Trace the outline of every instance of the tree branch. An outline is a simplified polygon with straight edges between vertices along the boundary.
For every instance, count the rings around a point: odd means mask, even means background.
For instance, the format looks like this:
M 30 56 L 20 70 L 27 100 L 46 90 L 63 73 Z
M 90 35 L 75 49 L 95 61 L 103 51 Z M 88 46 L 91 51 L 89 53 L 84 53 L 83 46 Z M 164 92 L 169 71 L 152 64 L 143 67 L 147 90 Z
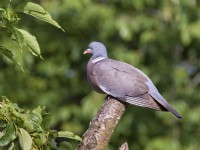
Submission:
M 119 101 L 116 99 L 112 97 L 106 96 L 105 101 L 99 110 L 96 115 L 90 123 L 88 130 L 83 135 L 81 143 L 78 145 L 77 150 L 104 150 L 106 146 L 109 141 L 112 134 L 117 124 L 125 110 L 125 106 L 126 106 L 123 102 Z
M 119 150 L 129 150 L 128 143 L 126 142 L 120 146 Z

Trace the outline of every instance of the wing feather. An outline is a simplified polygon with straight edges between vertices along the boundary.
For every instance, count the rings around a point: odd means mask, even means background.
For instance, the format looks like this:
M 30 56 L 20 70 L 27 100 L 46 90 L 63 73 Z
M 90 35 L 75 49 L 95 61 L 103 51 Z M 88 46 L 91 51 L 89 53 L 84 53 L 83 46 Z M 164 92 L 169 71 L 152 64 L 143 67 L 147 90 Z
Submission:
M 127 103 L 129 103 L 137 106 L 144 107 L 152 109 L 159 110 L 167 111 L 167 109 L 158 103 L 147 93 L 145 94 L 137 97 L 133 97 L 127 96 L 125 98 Z
M 101 64 L 101 61 L 94 66 L 94 70 L 93 71 L 95 75 L 95 78 L 99 86 L 104 92 L 108 94 L 108 93 L 115 97 L 125 97 L 125 95 L 131 95 L 132 97 L 136 97 L 143 94 L 148 92 L 149 90 L 148 86 L 144 83 L 148 80 L 145 77 L 132 66 L 126 63 L 109 59 L 108 60 L 104 60 Z

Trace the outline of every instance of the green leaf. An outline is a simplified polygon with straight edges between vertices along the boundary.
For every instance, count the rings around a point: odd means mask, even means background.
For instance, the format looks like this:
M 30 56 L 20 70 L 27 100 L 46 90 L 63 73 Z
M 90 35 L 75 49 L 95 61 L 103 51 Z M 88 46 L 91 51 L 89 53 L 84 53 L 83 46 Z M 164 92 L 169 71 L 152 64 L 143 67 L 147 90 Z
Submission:
M 59 28 L 64 31 L 61 27 L 56 21 L 52 19 L 51 15 L 47 12 L 45 11 L 43 7 L 35 3 L 29 2 L 25 2 L 21 4 L 17 7 L 15 9 L 16 12 L 22 12 L 37 18 L 44 21 L 49 23 L 53 25 L 58 28 Z
M 22 67 L 19 62 L 17 62 L 13 53 L 11 53 L 13 52 L 9 50 L 3 46 L 0 46 L 0 53 L 1 53 L 9 59 L 16 63 L 21 69 L 23 71 L 24 71 Z
M 50 140 L 50 144 L 52 149 L 59 149 L 57 148 L 57 144 L 55 140 L 56 139 L 51 139 L 53 140 Z
M 32 139 L 28 132 L 24 129 L 23 128 L 19 128 L 18 136 L 19 138 L 19 142 L 22 149 L 23 150 L 30 150 L 32 145 Z
M 29 117 L 31 121 L 31 122 L 34 126 L 35 130 L 39 131 L 43 131 L 42 127 L 41 129 L 41 124 L 43 119 L 42 116 L 45 111 L 45 107 L 40 107 L 40 106 L 36 108 L 33 110 L 33 111 L 29 113 Z
M 32 112 L 36 114 L 41 116 L 41 114 L 42 116 L 45 111 L 45 107 L 37 106 L 39 107 L 35 108 Z
M 49 130 L 51 125 L 52 115 L 48 113 L 44 114 L 46 115 L 43 115 L 42 125 L 45 130 Z
M 32 117 L 34 118 L 32 120 L 38 125 L 44 126 L 43 127 L 44 129 L 49 130 L 50 126 L 51 119 L 51 115 L 45 111 L 45 107 L 38 106 L 38 107 L 33 110 L 30 114 L 32 115 L 30 116 L 35 116 L 39 117 L 37 118 Z
M 39 138 L 34 139 L 34 143 L 38 145 L 39 146 L 40 146 L 44 145 L 47 141 L 45 133 L 37 133 L 37 137 Z
M 29 115 L 31 120 L 33 123 L 33 124 L 37 125 L 37 126 L 41 124 L 42 120 L 42 116 L 39 114 L 38 114 L 31 112 Z
M 0 146 L 5 146 L 9 144 L 10 142 L 16 138 L 16 134 L 15 127 L 12 121 L 10 121 L 9 123 L 8 121 L 7 127 L 0 133 L 4 135 L 0 135 L 2 136 L 0 139 Z
M 16 28 L 14 28 L 14 32 L 15 30 L 14 35 L 15 37 L 17 42 L 19 43 L 20 47 L 22 47 L 24 43 L 24 37 L 22 33 Z
M 22 122 L 23 120 L 23 126 L 27 129 L 29 130 L 27 131 L 34 131 L 34 126 L 31 120 L 31 119 L 26 116 L 26 117 L 25 121 L 23 118 Z M 21 119 L 22 119 L 22 118 L 21 117 Z
M 0 52 L 5 56 L 11 60 L 15 62 L 17 61 L 14 59 L 14 54 L 11 52 L 13 51 L 11 51 L 6 48 L 2 46 L 0 46 Z
M 39 116 L 36 114 L 31 112 L 31 113 L 24 114 L 21 116 L 24 116 L 20 118 L 23 123 L 22 123 L 23 125 L 27 130 L 32 132 L 33 131 L 43 132 L 43 130 L 41 126 L 40 125 L 42 121 L 42 120 L 41 116 Z
M 81 139 L 77 134 L 76 136 L 73 132 L 67 131 L 59 131 L 58 133 L 58 137 L 62 137 L 76 140 L 81 141 Z
M 35 36 L 32 35 L 28 32 L 22 29 L 15 28 L 16 31 L 18 35 L 16 36 L 20 39 L 18 39 L 21 43 L 22 41 L 24 42 L 23 47 L 27 48 L 33 55 L 37 56 L 41 56 L 40 49 L 39 45 L 35 37 Z
M 43 131 L 43 130 L 40 125 L 42 121 L 42 117 L 41 116 L 31 112 L 29 115 L 29 121 L 32 125 L 34 130 L 39 131 Z

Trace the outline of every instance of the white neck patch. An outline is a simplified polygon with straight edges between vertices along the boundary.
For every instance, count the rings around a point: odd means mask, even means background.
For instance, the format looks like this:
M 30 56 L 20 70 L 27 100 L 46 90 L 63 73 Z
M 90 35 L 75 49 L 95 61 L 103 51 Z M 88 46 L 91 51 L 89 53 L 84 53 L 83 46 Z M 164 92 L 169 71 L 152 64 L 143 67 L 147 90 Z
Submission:
M 101 57 L 103 56 L 92 59 L 92 63 L 95 63 L 103 59 L 105 59 L 105 57 Z

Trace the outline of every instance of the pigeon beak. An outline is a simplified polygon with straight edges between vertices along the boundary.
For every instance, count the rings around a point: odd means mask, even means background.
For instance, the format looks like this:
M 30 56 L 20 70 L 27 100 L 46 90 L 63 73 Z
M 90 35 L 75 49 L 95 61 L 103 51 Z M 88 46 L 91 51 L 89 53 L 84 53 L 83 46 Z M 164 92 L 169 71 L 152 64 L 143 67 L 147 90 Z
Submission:
M 92 50 L 90 49 L 86 49 L 88 50 L 85 50 L 83 54 L 93 53 L 92 52 Z

